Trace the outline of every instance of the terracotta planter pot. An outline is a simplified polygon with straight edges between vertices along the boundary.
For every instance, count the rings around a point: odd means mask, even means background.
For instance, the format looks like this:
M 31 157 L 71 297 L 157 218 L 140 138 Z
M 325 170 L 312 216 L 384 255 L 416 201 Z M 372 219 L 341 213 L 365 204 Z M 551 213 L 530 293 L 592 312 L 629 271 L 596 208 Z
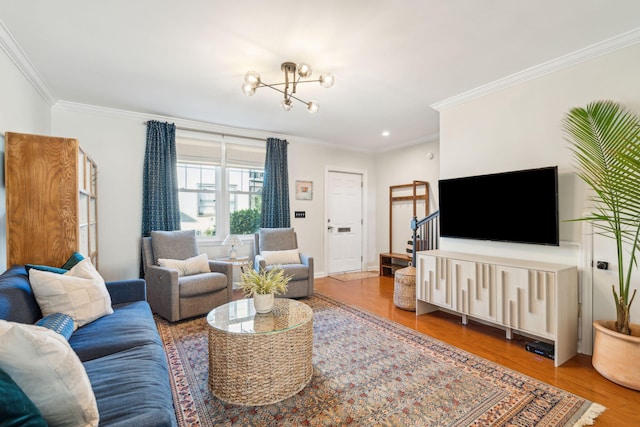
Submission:
M 593 323 L 595 330 L 594 348 L 593 352 L 592 363 L 595 369 L 603 376 L 611 381 L 623 386 L 636 390 L 640 390 L 640 369 L 637 368 L 640 361 L 640 324 L 631 324 L 632 335 L 627 335 L 619 333 L 615 331 L 615 321 L 610 321 L 600 320 Z

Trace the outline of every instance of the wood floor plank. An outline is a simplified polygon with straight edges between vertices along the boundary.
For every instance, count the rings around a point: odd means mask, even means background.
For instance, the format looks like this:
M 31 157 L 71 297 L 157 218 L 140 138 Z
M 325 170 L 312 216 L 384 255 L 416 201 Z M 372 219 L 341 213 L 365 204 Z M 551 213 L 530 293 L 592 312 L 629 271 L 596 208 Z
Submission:
M 578 355 L 559 367 L 554 367 L 553 361 L 525 350 L 525 343 L 531 339 L 515 335 L 513 340 L 507 340 L 504 333 L 501 329 L 470 321 L 468 325 L 462 325 L 460 317 L 442 312 L 438 312 L 416 316 L 415 312 L 411 312 L 397 308 L 393 302 L 393 278 L 377 276 L 372 278 L 344 282 L 327 277 L 315 279 L 315 289 L 321 293 L 351 305 L 359 307 L 499 364 L 603 405 L 608 408 L 597 420 L 595 425 L 605 427 L 640 426 L 640 392 L 620 386 L 604 378 L 591 366 L 591 356 Z

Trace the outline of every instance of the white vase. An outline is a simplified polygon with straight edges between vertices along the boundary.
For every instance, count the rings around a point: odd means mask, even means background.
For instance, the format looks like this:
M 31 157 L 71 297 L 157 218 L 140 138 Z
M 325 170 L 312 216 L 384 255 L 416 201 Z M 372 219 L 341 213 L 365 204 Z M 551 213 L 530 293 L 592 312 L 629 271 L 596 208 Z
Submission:
M 254 294 L 253 298 L 254 304 L 255 309 L 257 313 L 267 313 L 271 311 L 274 305 L 274 293 L 268 294 Z

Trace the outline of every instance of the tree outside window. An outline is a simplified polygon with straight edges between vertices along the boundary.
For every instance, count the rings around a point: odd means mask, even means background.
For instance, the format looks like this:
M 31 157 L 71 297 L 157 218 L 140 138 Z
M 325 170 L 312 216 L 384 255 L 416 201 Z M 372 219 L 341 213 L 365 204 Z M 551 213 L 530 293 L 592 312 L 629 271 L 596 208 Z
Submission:
M 260 220 L 262 196 L 262 189 L 264 173 L 263 170 L 242 168 L 228 168 L 228 176 L 230 223 L 230 233 L 239 235 L 252 234 L 258 231 L 260 224 Z

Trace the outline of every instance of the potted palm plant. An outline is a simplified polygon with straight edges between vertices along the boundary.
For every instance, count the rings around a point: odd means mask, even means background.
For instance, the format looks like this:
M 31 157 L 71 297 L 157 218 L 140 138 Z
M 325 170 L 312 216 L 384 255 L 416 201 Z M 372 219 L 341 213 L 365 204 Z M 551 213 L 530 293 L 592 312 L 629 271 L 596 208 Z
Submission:
M 275 294 L 284 294 L 287 290 L 288 284 L 292 277 L 284 275 L 284 270 L 277 266 L 268 269 L 260 268 L 259 270 L 249 267 L 241 276 L 240 286 L 246 297 L 253 297 L 255 309 L 257 313 L 268 313 L 273 307 Z
M 630 286 L 633 272 L 637 269 L 637 253 L 639 248 L 640 222 L 640 117 L 626 108 L 612 101 L 595 101 L 582 108 L 572 108 L 566 116 L 563 125 L 577 164 L 578 175 L 593 191 L 590 199 L 593 204 L 593 211 L 577 221 L 591 221 L 597 233 L 615 239 L 617 253 L 617 284 L 612 284 L 612 292 L 617 314 L 616 320 L 598 320 L 594 322 L 595 334 L 592 364 L 602 375 L 617 383 L 640 391 L 640 370 L 636 369 L 640 358 L 640 325 L 630 323 L 630 308 L 637 291 L 631 292 Z

